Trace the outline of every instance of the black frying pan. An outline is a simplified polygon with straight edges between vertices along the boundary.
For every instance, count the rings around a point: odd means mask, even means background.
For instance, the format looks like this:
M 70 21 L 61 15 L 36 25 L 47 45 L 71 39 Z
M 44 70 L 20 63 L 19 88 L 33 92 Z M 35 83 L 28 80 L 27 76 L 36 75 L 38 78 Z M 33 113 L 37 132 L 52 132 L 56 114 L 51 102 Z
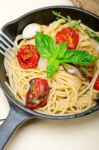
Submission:
M 31 118 L 40 118 L 57 120 L 61 120 L 75 118 L 87 115 L 97 110 L 99 110 L 99 104 L 98 104 L 86 111 L 81 113 L 71 115 L 59 116 L 55 116 L 47 115 L 33 111 L 32 111 L 28 109 L 20 103 L 16 101 L 14 96 L 13 95 L 9 90 L 4 83 L 6 81 L 8 81 L 4 67 L 3 60 L 4 59 L 1 53 L 0 56 L 0 85 L 4 92 L 7 97 L 8 101 L 10 105 L 10 110 L 9 115 L 6 121 L 1 125 L 0 130 L 0 150 L 2 149 L 7 142 L 10 137 L 14 131 L 17 127 L 18 126 L 27 120 Z M 54 20 L 55 20 L 55 18 L 52 13 L 52 10 L 55 10 L 61 12 L 62 15 L 65 16 L 69 15 L 72 19 L 77 19 L 77 20 L 81 19 L 83 23 L 92 28 L 93 30 L 98 31 L 99 31 L 99 17 L 89 12 L 75 7 L 65 6 L 56 6 L 52 7 L 49 7 L 38 9 L 34 11 L 30 12 L 15 20 L 3 26 L 2 31 L 8 35 L 13 41 L 17 35 L 21 33 L 24 27 L 28 24 L 35 22 L 41 24 L 48 24 Z

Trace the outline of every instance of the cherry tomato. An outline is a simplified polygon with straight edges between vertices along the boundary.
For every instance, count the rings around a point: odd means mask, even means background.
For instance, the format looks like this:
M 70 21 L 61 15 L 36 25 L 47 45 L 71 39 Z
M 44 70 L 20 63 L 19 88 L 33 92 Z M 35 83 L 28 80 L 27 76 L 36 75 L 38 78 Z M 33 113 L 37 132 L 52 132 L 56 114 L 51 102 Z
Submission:
M 94 89 L 97 90 L 99 90 L 99 77 L 98 77 L 94 85 Z
M 79 40 L 79 35 L 76 30 L 73 29 L 69 27 L 64 27 L 62 30 L 56 33 L 56 43 L 59 44 L 63 42 L 67 42 L 67 48 L 70 49 L 75 49 L 77 47 Z
M 18 52 L 17 57 L 19 63 L 21 67 L 25 69 L 32 68 L 36 68 L 37 67 L 40 56 L 38 52 L 37 51 L 36 47 L 33 45 L 27 44 L 29 45 L 22 45 L 22 46 Z
M 35 78 L 31 80 L 30 84 L 30 88 L 28 92 L 26 94 L 26 107 L 32 110 L 43 106 L 47 103 L 47 101 L 50 89 L 48 84 L 47 80 L 39 78 Z
M 99 90 L 99 75 L 95 82 L 94 87 L 95 90 Z M 88 77 L 88 79 L 90 82 L 93 78 L 94 77 Z

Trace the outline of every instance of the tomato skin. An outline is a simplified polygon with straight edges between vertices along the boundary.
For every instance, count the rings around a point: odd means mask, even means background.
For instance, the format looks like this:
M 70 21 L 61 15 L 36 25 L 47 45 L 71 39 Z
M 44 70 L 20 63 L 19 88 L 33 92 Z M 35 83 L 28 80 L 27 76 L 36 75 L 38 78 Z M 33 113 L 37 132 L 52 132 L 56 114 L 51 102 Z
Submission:
M 36 68 L 37 67 L 40 56 L 38 52 L 37 51 L 36 47 L 33 45 L 27 44 L 29 45 L 22 45 L 22 46 L 18 52 L 17 57 L 19 63 L 22 68 L 27 69 L 32 68 Z
M 67 48 L 70 49 L 75 49 L 77 47 L 79 40 L 79 35 L 76 30 L 73 29 L 69 27 L 64 27 L 62 30 L 57 32 L 56 35 L 56 43 L 59 44 L 63 42 L 67 42 Z
M 99 75 L 95 82 L 94 87 L 95 90 L 99 90 Z M 94 77 L 88 77 L 88 79 L 90 82 L 93 78 Z
M 47 101 L 47 97 L 37 104 L 35 103 L 30 102 L 30 97 L 31 95 L 29 90 L 26 94 L 26 107 L 30 109 L 31 110 L 38 108 L 39 108 L 45 105 Z
M 32 110 L 43 106 L 46 104 L 48 97 L 50 89 L 48 84 L 47 80 L 39 78 L 34 78 L 36 79 L 32 79 L 30 83 L 30 88 L 26 94 L 26 107 Z
M 39 78 L 35 78 L 34 80 L 33 78 L 33 84 L 31 80 L 32 88 L 33 89 L 31 89 L 35 98 L 38 99 L 41 97 L 43 97 L 43 96 L 48 94 L 49 88 L 49 86 L 47 80 Z
M 99 90 L 99 77 L 98 77 L 94 85 L 94 89 L 97 90 Z

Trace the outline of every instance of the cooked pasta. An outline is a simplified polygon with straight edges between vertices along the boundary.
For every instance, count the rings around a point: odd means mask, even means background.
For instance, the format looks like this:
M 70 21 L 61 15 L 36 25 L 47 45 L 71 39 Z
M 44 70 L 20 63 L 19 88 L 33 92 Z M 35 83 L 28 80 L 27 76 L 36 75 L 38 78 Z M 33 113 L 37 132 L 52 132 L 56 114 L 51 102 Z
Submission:
M 79 113 L 88 109 L 96 104 L 95 100 L 99 91 L 94 88 L 94 85 L 99 75 L 99 60 L 98 60 L 90 65 L 86 66 L 76 65 L 71 64 L 73 63 L 65 63 L 59 66 L 59 67 L 55 73 L 52 78 L 47 78 L 46 59 L 40 56 L 40 60 L 38 61 L 45 59 L 44 61 L 45 63 L 43 67 L 41 66 L 41 62 L 39 63 L 38 64 L 37 68 L 32 68 L 26 69 L 21 67 L 16 56 L 17 52 L 15 48 L 14 47 L 11 51 L 11 52 L 14 57 L 11 56 L 7 53 L 6 55 L 9 57 L 5 57 L 4 62 L 5 67 L 9 81 L 9 83 L 6 82 L 6 84 L 14 95 L 16 99 L 17 100 L 21 102 L 22 104 L 26 105 L 26 94 L 29 89 L 30 85 L 30 81 L 35 78 L 42 78 L 47 80 L 49 85 L 50 89 L 47 102 L 45 105 L 34 110 L 38 112 L 47 114 L 56 115 L 62 115 Z M 99 56 L 99 52 L 96 43 L 88 34 L 84 32 L 84 30 L 87 26 L 83 25 L 85 24 L 80 23 L 80 25 L 74 27 L 74 28 L 77 32 L 79 35 L 79 40 L 78 44 L 76 48 L 80 51 L 83 51 L 93 55 L 94 56 Z M 58 20 L 53 22 L 48 25 L 39 25 L 41 30 L 43 33 L 48 35 L 54 39 L 55 42 L 56 33 L 60 31 L 65 27 L 69 28 L 68 27 L 72 28 L 75 24 L 76 20 L 68 20 L 66 23 L 65 19 L 60 19 Z M 20 49 L 22 45 L 33 44 L 31 45 L 36 45 L 35 41 L 35 37 L 28 39 L 23 38 L 23 35 L 18 35 L 15 40 L 15 45 L 17 45 L 18 49 Z M 88 80 L 89 75 L 93 77 L 92 80 Z M 98 36 L 99 35 L 98 31 L 94 33 Z

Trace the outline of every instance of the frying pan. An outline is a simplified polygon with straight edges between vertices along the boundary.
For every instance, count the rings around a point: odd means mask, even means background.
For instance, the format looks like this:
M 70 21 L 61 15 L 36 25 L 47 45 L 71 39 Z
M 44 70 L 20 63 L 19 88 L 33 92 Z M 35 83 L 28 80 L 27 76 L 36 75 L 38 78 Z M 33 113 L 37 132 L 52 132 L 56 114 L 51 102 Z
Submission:
M 3 62 L 4 57 L 0 53 L 0 85 L 6 96 L 8 100 L 10 107 L 10 111 L 7 120 L 1 125 L 0 130 L 0 150 L 2 149 L 7 142 L 10 137 L 16 128 L 27 120 L 31 119 L 32 118 L 51 119 L 54 120 L 61 120 L 75 118 L 87 115 L 97 110 L 99 110 L 99 104 L 97 104 L 89 109 L 89 110 L 76 114 L 60 116 L 55 116 L 39 113 L 35 111 L 32 111 L 28 109 L 19 102 L 16 101 L 14 96 L 5 85 L 5 81 L 8 81 L 5 70 Z M 92 28 L 93 30 L 98 31 L 99 31 L 99 17 L 87 11 L 75 7 L 67 6 L 50 6 L 52 7 L 47 7 L 35 10 L 30 12 L 11 22 L 7 24 L 2 27 L 2 31 L 7 35 L 13 40 L 14 40 L 17 35 L 21 33 L 22 33 L 23 28 L 27 25 L 34 22 L 41 24 L 48 24 L 53 21 L 55 20 L 55 16 L 53 16 L 52 11 L 53 10 L 61 12 L 62 15 L 65 16 L 69 15 L 73 19 L 79 20 L 79 18 L 82 22 L 83 23 Z

